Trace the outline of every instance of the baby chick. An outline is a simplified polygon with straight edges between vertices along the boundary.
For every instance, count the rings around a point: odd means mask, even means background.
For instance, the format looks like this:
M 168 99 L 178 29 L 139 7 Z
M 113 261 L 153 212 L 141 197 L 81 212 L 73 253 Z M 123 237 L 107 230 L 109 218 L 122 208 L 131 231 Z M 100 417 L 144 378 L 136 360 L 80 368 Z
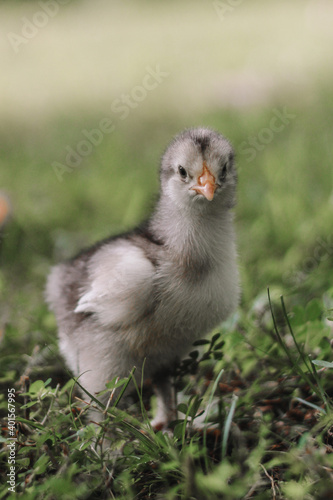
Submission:
M 103 390 L 106 382 L 117 376 L 126 378 L 134 365 L 136 380 L 141 381 L 141 371 L 144 362 L 144 377 L 153 379 L 158 405 L 157 414 L 152 423 L 157 428 L 166 427 L 175 414 L 169 377 L 179 361 L 188 351 L 195 340 L 201 338 L 222 322 L 237 306 L 239 298 L 239 284 L 232 208 L 235 204 L 236 176 L 233 150 L 229 142 L 217 132 L 204 128 L 186 130 L 173 139 L 162 158 L 160 169 L 160 194 L 155 208 L 149 219 L 130 232 L 118 235 L 98 243 L 69 261 L 55 266 L 49 275 L 46 292 L 47 302 L 55 314 L 59 329 L 60 349 L 69 367 L 77 377 L 81 373 L 80 384 L 93 394 Z

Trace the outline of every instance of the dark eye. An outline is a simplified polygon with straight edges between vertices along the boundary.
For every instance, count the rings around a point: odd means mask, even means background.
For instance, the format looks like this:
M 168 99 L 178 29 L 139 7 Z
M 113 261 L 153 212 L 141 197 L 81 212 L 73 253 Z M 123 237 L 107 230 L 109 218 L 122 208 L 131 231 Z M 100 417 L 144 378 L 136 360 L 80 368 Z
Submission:
M 178 167 L 178 171 L 180 176 L 182 179 L 186 179 L 187 177 L 187 173 L 185 169 L 185 168 L 180 165 Z
M 222 182 L 224 181 L 227 175 L 227 165 L 226 163 L 223 167 L 219 177 Z

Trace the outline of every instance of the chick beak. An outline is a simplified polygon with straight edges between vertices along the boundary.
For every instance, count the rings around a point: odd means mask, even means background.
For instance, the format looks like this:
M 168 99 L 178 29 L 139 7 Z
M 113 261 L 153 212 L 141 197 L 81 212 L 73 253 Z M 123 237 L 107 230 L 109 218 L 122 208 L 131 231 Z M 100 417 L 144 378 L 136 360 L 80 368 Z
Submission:
M 191 188 L 200 194 L 204 195 L 208 201 L 212 201 L 214 196 L 215 191 L 217 187 L 215 182 L 215 178 L 210 171 L 205 161 L 203 163 L 203 169 L 200 175 L 197 180 L 197 184 Z

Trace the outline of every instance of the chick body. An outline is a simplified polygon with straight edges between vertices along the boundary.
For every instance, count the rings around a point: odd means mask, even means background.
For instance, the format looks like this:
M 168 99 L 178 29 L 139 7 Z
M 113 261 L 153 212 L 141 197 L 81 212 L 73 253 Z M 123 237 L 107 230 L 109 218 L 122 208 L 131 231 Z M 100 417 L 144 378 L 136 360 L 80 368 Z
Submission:
M 137 381 L 141 380 L 141 370 L 144 362 L 144 377 L 153 379 L 159 400 L 158 413 L 154 422 L 158 426 L 167 424 L 173 414 L 168 376 L 196 339 L 204 336 L 221 323 L 237 306 L 239 298 L 239 285 L 232 208 L 235 201 L 236 174 L 233 159 L 233 152 L 229 142 L 216 132 L 203 128 L 186 130 L 172 142 L 162 158 L 160 174 L 161 182 L 160 196 L 154 211 L 148 221 L 132 231 L 101 242 L 69 261 L 54 267 L 49 276 L 46 293 L 47 300 L 57 319 L 59 330 L 60 349 L 68 365 L 76 376 L 81 374 L 80 383 L 92 394 L 105 389 L 105 383 L 116 376 L 126 377 L 135 365 Z

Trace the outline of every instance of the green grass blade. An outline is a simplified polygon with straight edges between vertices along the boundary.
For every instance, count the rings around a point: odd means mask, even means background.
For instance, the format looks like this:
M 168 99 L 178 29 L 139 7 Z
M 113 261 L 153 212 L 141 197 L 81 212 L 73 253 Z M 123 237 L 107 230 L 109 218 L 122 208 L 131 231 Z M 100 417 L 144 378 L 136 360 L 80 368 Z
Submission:
M 284 341 L 278 329 L 271 301 L 270 295 L 269 288 L 267 288 L 268 294 L 269 304 L 274 326 L 275 331 L 279 342 L 284 351 L 288 358 L 292 368 L 312 389 L 317 395 L 321 392 L 317 388 L 315 384 L 311 380 L 312 376 L 312 372 L 309 368 L 307 363 L 305 363 L 310 372 L 311 377 L 308 376 L 303 370 L 299 363 L 299 360 L 295 360 L 291 354 Z M 284 302 L 282 300 L 282 306 L 284 309 L 284 315 L 286 318 L 287 323 L 290 327 L 292 337 L 300 357 L 304 362 L 304 353 L 300 350 L 288 319 L 286 310 L 284 306 Z
M 311 363 L 308 364 L 308 358 L 300 348 L 295 336 L 288 316 L 285 305 L 283 296 L 280 297 L 283 312 L 289 331 L 292 337 L 293 341 L 302 360 L 310 373 L 312 373 L 311 368 Z
M 134 380 L 134 378 L 133 376 L 136 369 L 136 367 L 133 367 L 131 371 L 125 384 L 123 385 L 115 402 L 112 406 L 114 409 L 118 405 L 130 382 L 132 381 L 130 380 Z
M 325 414 L 326 414 L 326 410 L 320 407 L 319 406 L 305 400 L 301 398 L 297 397 L 295 399 L 301 403 L 312 408 Z
M 227 444 L 231 426 L 233 417 L 235 412 L 236 406 L 238 400 L 238 396 L 235 394 L 233 394 L 232 400 L 230 408 L 225 424 L 222 441 L 222 460 L 226 457 L 227 451 Z
M 224 371 L 223 367 L 219 373 L 216 379 L 212 388 L 207 407 L 207 411 L 204 423 L 203 443 L 205 450 L 207 446 L 207 427 L 208 419 L 213 400 L 215 392 L 217 388 L 220 379 Z M 205 454 L 205 465 L 208 471 L 208 460 Z

